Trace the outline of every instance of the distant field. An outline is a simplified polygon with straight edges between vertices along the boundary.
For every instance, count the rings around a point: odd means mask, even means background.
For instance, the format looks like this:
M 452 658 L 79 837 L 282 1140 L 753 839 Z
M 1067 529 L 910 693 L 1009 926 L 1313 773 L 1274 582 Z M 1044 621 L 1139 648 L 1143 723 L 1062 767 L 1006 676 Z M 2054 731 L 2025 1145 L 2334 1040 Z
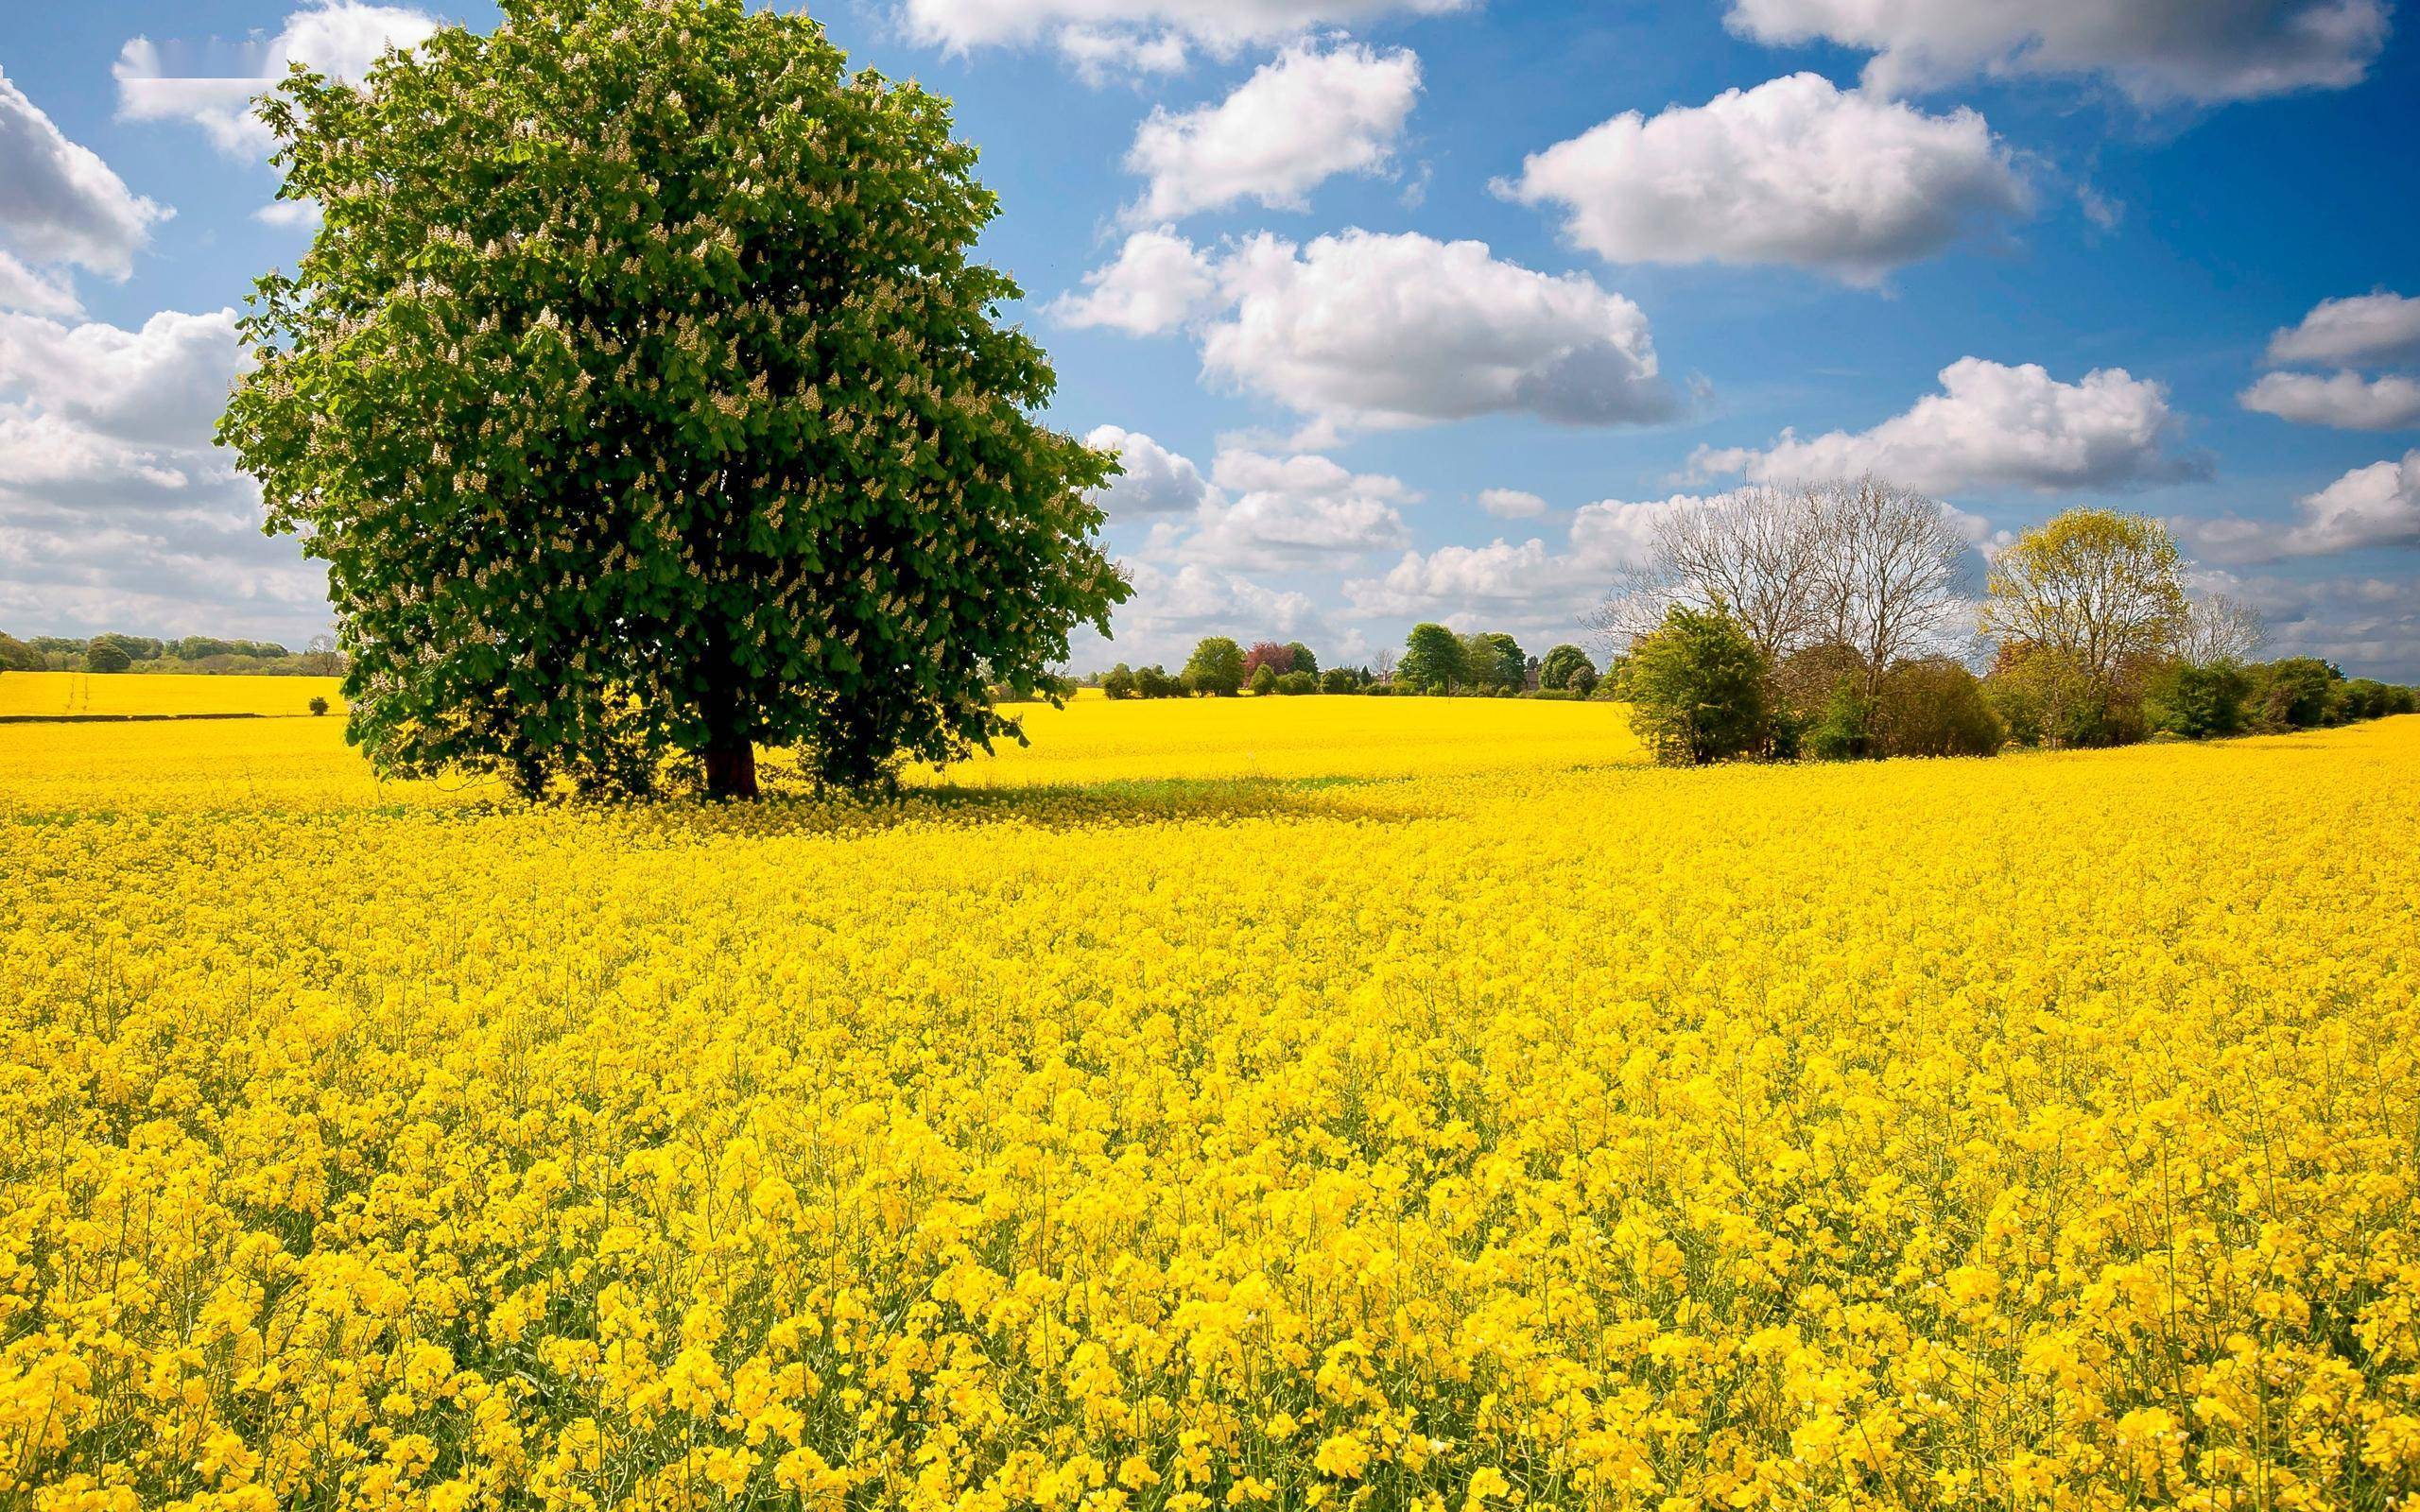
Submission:
M 267 715 L 307 714 L 312 696 L 325 696 L 334 712 L 342 708 L 338 679 L 275 676 L 20 672 L 0 673 L 0 715 L 252 713 Z

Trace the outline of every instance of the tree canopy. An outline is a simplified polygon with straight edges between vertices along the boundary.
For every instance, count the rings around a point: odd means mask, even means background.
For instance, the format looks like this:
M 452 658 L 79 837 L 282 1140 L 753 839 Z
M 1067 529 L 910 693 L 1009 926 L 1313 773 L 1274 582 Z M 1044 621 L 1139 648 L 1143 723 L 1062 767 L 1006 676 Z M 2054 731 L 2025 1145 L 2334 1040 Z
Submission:
M 266 106 L 289 200 L 318 202 L 323 222 L 297 268 L 260 279 L 244 327 L 252 358 L 218 432 L 263 486 L 271 524 L 325 563 L 346 652 L 350 734 L 389 772 L 497 768 L 532 793 L 564 778 L 592 792 L 644 790 L 672 754 L 700 756 L 711 792 L 752 797 L 755 744 L 795 747 L 819 780 L 854 787 L 883 781 L 902 759 L 942 760 L 1016 730 L 988 695 L 1042 692 L 1076 625 L 1099 626 L 1128 590 L 1094 542 L 1103 516 L 1088 495 L 1115 472 L 1115 460 L 1035 421 L 1056 381 L 1043 352 L 996 315 L 1019 289 L 969 252 L 996 208 L 940 98 L 847 65 L 812 20 L 732 0 L 507 0 L 493 34 L 450 27 L 378 64 L 359 88 L 298 72 Z
M 1182 677 L 1192 691 L 1222 696 L 1232 696 L 1239 692 L 1245 682 L 1245 653 L 1236 642 L 1227 636 L 1206 637 L 1199 642 L 1182 672 Z
M 1767 733 L 1769 662 L 1747 627 L 1720 602 L 1705 610 L 1676 603 L 1668 608 L 1662 627 L 1634 643 L 1626 677 L 1634 727 L 1661 761 L 1675 765 L 1704 765 L 1754 751 Z
M 1446 687 L 1462 679 L 1465 674 L 1463 643 L 1450 629 L 1436 623 L 1421 623 L 1409 632 L 1405 653 L 1396 668 L 1396 678 L 1420 689 Z

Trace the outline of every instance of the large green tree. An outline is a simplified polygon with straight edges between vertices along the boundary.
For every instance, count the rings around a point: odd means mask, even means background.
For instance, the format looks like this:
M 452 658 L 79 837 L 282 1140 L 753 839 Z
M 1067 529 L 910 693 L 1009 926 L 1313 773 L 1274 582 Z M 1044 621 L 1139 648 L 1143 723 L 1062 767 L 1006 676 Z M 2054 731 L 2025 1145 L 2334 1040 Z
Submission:
M 1405 653 L 1397 666 L 1394 679 L 1422 692 L 1434 688 L 1441 691 L 1465 679 L 1464 644 L 1446 627 L 1427 621 L 1415 626 L 1408 634 Z
M 452 27 L 379 64 L 359 89 L 298 73 L 265 106 L 289 200 L 318 202 L 323 224 L 295 270 L 260 279 L 245 327 L 254 359 L 219 428 L 265 490 L 270 522 L 325 562 L 347 654 L 351 734 L 389 771 L 499 768 L 533 793 L 563 777 L 591 791 L 644 789 L 672 753 L 698 756 L 712 793 L 753 796 L 756 745 L 794 747 L 818 779 L 849 787 L 879 782 L 905 758 L 940 760 L 1016 730 L 988 695 L 1037 692 L 1079 623 L 1100 625 L 1127 590 L 1094 542 L 1102 516 L 1089 498 L 1115 463 L 1033 419 L 1056 381 L 1041 349 L 996 318 L 1017 286 L 969 253 L 996 207 L 940 98 L 847 65 L 810 19 L 729 0 L 507 0 L 493 34 Z

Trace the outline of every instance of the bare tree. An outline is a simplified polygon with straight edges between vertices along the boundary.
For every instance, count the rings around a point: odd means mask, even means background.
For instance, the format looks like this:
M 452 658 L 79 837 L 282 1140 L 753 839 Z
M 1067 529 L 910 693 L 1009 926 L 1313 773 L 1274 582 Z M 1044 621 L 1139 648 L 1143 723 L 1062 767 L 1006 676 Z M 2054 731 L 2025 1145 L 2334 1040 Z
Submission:
M 2269 628 L 2259 613 L 2242 601 L 2224 595 L 2211 594 L 2189 600 L 2174 650 L 2180 660 L 2196 666 L 2245 663 L 2253 660 L 2267 646 Z
M 1759 486 L 1745 488 L 1698 507 L 1668 509 L 1656 520 L 1646 558 L 1617 575 L 1616 585 L 1589 623 L 1619 646 L 1653 629 L 1674 603 L 1703 610 L 1720 602 L 1768 658 L 1777 658 L 1803 644 L 1815 626 L 1815 595 L 1822 539 L 1821 523 L 1803 491 Z
M 1852 481 L 1811 485 L 1801 493 L 1817 533 L 1812 588 L 1812 640 L 1849 648 L 1864 662 L 1867 696 L 1872 696 L 1890 668 L 1905 658 L 1936 652 L 1960 606 L 1966 541 L 1937 500 L 1870 476 Z

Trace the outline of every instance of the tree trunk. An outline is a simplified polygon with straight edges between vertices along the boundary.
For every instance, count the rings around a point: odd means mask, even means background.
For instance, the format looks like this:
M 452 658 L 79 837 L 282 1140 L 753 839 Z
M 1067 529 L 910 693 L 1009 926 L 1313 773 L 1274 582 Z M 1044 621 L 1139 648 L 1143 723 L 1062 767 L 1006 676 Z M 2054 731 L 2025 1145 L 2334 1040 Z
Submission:
M 754 801 L 759 796 L 753 743 L 741 739 L 729 744 L 711 747 L 703 753 L 708 795 L 712 799 Z

